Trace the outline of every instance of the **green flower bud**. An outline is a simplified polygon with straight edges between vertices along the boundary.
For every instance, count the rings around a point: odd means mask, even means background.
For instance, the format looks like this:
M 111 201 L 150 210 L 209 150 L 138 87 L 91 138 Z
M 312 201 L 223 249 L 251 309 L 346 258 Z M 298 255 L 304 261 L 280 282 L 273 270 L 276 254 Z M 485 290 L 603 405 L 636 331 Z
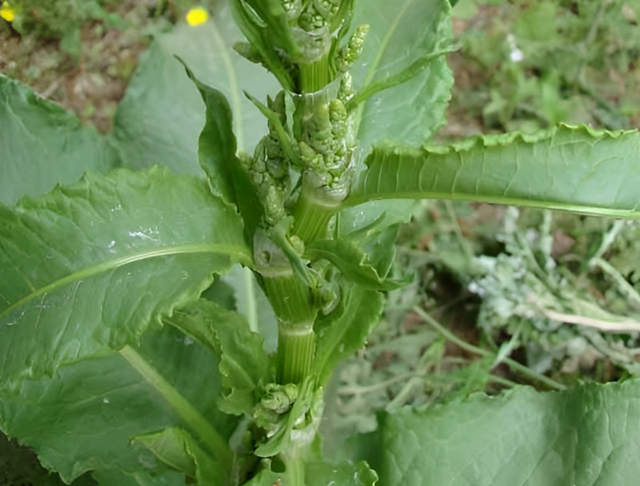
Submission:
M 339 99 L 335 99 L 330 102 L 329 109 L 329 114 L 332 127 L 332 134 L 334 139 L 341 140 L 347 135 L 347 122 L 348 114 L 343 102 Z
M 322 170 L 323 166 L 323 160 L 322 155 L 317 153 L 313 148 L 303 141 L 300 141 L 298 146 L 300 157 L 305 167 L 306 168 L 316 170 Z
M 314 109 L 309 128 L 310 139 L 309 140 L 309 144 L 313 147 L 315 151 L 324 155 L 331 152 L 332 128 L 329 109 L 329 105 L 324 103 L 319 103 Z
M 327 23 L 323 15 L 319 13 L 313 4 L 303 12 L 298 19 L 298 24 L 300 28 L 307 32 L 317 31 L 327 26 Z
M 298 396 L 298 387 L 294 384 L 280 385 L 273 383 L 266 385 L 264 391 L 265 395 L 260 402 L 260 407 L 266 410 L 270 410 L 275 412 L 278 414 L 284 414 L 289 410 Z
M 364 46 L 364 42 L 370 26 L 366 24 L 357 27 L 354 33 L 345 47 L 341 49 L 336 61 L 336 65 L 339 71 L 344 72 L 348 71 L 350 68 L 360 56 Z
M 265 212 L 265 218 L 268 225 L 273 226 L 286 215 L 284 207 L 284 195 L 282 190 L 274 185 L 268 185 L 266 191 L 263 197 L 263 201 Z
M 292 21 L 297 19 L 300 15 L 302 11 L 303 6 L 302 5 L 301 0 L 283 0 L 282 5 L 286 13 L 288 20 Z
M 351 74 L 347 72 L 343 74 L 340 80 L 340 87 L 338 93 L 338 97 L 343 103 L 347 103 L 354 95 L 355 91 L 353 87 L 352 78 Z
M 314 0 L 314 6 L 317 11 L 327 20 L 331 19 L 337 15 L 339 11 L 340 0 Z

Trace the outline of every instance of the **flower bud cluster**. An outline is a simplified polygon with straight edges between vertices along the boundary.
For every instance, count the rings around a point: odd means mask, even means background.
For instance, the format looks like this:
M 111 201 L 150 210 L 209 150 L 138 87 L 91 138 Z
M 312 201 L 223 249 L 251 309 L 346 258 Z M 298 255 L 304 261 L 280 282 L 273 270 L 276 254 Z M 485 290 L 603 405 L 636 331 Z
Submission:
M 337 98 L 325 103 L 316 104 L 309 118 L 303 121 L 303 140 L 299 141 L 298 148 L 304 171 L 315 173 L 322 176 L 323 185 L 331 187 L 338 181 L 342 181 L 345 171 L 350 167 L 351 154 L 355 144 L 353 134 L 353 128 L 349 121 L 349 117 L 344 102 Z
M 368 24 L 364 24 L 357 27 L 354 33 L 345 47 L 341 49 L 336 59 L 336 66 L 339 71 L 344 73 L 348 71 L 362 53 L 366 36 L 369 31 L 370 26 Z
M 285 208 L 285 201 L 290 189 L 290 177 L 289 170 L 290 162 L 285 155 L 277 137 L 273 124 L 269 122 L 269 133 L 257 144 L 253 158 L 244 159 L 245 166 L 263 204 L 265 212 L 265 223 L 269 226 L 274 226 L 286 215 Z M 284 123 L 284 93 L 280 92 L 275 99 L 268 98 L 268 107 L 280 116 Z
M 237 49 L 250 60 L 261 63 L 276 75 L 285 88 L 295 91 L 299 89 L 298 71 L 301 65 L 310 65 L 327 59 L 338 52 L 337 45 L 348 30 L 352 13 L 354 0 L 232 0 L 232 6 L 238 24 L 249 41 L 249 45 L 238 45 Z M 330 82 L 335 76 L 335 66 L 331 66 L 332 73 L 327 77 Z M 352 49 L 358 49 L 355 44 Z

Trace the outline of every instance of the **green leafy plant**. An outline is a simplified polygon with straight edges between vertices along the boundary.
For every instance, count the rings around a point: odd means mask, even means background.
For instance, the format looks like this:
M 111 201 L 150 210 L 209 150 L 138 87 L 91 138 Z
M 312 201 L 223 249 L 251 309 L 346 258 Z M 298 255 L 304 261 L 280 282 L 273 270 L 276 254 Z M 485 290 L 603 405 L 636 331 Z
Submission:
M 412 279 L 394 268 L 394 245 L 400 224 L 409 219 L 415 199 L 473 200 L 631 218 L 640 216 L 637 199 L 639 134 L 633 131 L 606 132 L 563 124 L 543 132 L 471 138 L 445 147 L 428 142 L 443 123 L 452 80 L 444 55 L 454 49 L 450 25 L 451 7 L 446 0 L 388 2 L 343 0 L 306 1 L 230 0 L 230 9 L 247 42 L 230 45 L 238 37 L 226 10 L 197 29 L 183 25 L 158 37 L 146 54 L 116 116 L 114 131 L 107 140 L 80 125 L 75 119 L 12 80 L 0 76 L 0 129 L 6 142 L 0 148 L 0 330 L 0 428 L 35 450 L 42 464 L 70 482 L 89 471 L 100 485 L 290 485 L 635 484 L 638 473 L 636 433 L 640 384 L 636 381 L 543 394 L 522 386 L 496 398 L 476 396 L 466 401 L 419 410 L 391 407 L 378 417 L 376 432 L 346 439 L 321 427 L 324 405 L 332 399 L 327 384 L 339 361 L 361 348 L 384 308 L 383 293 L 404 286 Z M 505 350 L 483 356 L 523 369 Z M 544 387 L 558 384 L 536 373 Z
M 481 115 L 486 128 L 532 131 L 562 122 L 580 122 L 612 129 L 627 128 L 635 124 L 634 115 L 639 111 L 635 91 L 639 42 L 635 34 L 640 8 L 635 2 L 605 2 L 546 0 L 533 3 L 519 0 L 511 2 L 493 2 L 485 0 L 463 0 L 459 5 L 468 27 L 461 36 L 464 62 L 473 86 L 461 102 L 462 107 Z
M 4 2 L 5 9 L 11 11 L 11 15 L 6 17 L 10 19 L 12 27 L 23 36 L 28 34 L 45 39 L 60 39 L 60 50 L 69 54 L 77 61 L 82 48 L 81 31 L 82 26 L 93 21 L 104 21 L 108 26 L 123 27 L 122 18 L 108 10 L 114 4 L 108 0 L 90 0 L 79 2 L 71 0 L 44 1 L 40 0 L 13 0 Z

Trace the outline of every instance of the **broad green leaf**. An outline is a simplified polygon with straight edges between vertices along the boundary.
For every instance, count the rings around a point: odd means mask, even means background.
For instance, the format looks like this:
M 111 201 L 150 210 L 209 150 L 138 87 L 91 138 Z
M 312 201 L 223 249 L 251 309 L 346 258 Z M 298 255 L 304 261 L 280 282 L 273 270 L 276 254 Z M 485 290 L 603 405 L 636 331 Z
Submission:
M 138 436 L 133 439 L 133 443 L 139 443 L 143 445 L 148 449 L 162 462 L 174 470 L 182 472 L 190 478 L 196 478 L 196 464 L 194 458 L 189 452 L 187 443 L 192 439 L 187 432 L 180 428 L 176 427 L 171 427 L 160 432 Z
M 188 174 L 201 174 L 197 156 L 198 138 L 204 124 L 205 108 L 196 88 L 188 78 L 183 67 L 173 56 L 173 51 L 169 51 L 156 39 L 146 52 L 142 54 L 134 76 L 131 81 L 116 113 L 111 140 L 121 153 L 123 166 L 135 170 L 140 170 L 157 164 L 169 166 L 174 172 Z
M 157 458 L 172 469 L 185 473 L 188 478 L 197 480 L 197 484 L 212 486 L 227 486 L 228 482 L 213 458 L 200 448 L 196 440 L 184 429 L 173 427 L 157 433 L 136 437 L 134 441 L 139 442 L 152 451 Z
M 187 67 L 187 72 L 191 80 L 196 86 L 205 105 L 205 124 L 198 141 L 198 155 L 199 163 L 208 178 L 214 193 L 228 203 L 237 204 L 233 172 L 234 163 L 240 171 L 238 160 L 236 156 L 236 141 L 233 133 L 231 109 L 227 100 L 221 92 L 209 87 L 198 81 Z
M 39 486 L 65 486 L 58 474 L 48 471 L 42 467 L 35 454 L 30 448 L 18 445 L 16 441 L 10 441 L 5 435 L 0 432 L 0 485 L 6 486 L 10 486 L 22 484 L 31 484 Z M 74 481 L 73 486 L 96 486 L 96 482 L 92 480 L 89 475 L 85 475 Z
M 367 254 L 352 242 L 345 239 L 333 239 L 331 240 L 316 240 L 306 246 L 304 257 L 310 260 L 325 259 L 337 267 L 349 281 L 369 289 L 378 290 L 393 290 L 409 282 L 388 278 L 389 267 L 385 268 L 382 274 L 370 262 Z M 395 239 L 395 233 L 391 243 L 391 254 L 393 255 L 393 246 Z
M 231 46 L 242 37 L 231 19 L 228 9 L 224 9 L 211 21 L 195 27 L 184 24 L 178 25 L 170 32 L 157 35 L 151 46 L 141 59 L 135 75 L 118 109 L 114 124 L 113 139 L 122 152 L 123 165 L 137 170 L 156 164 L 167 165 L 178 173 L 200 173 L 198 162 L 198 138 L 205 122 L 205 107 L 196 87 L 189 79 L 184 69 L 174 56 L 179 56 L 201 82 L 220 91 L 228 99 L 233 115 L 235 136 L 239 150 L 250 151 L 267 130 L 264 116 L 241 94 L 244 89 L 261 99 L 278 91 L 278 84 L 263 68 L 248 61 L 232 50 Z
M 314 462 L 307 464 L 305 468 L 305 476 L 308 486 L 328 486 L 332 485 L 349 486 L 373 486 L 378 484 L 378 476 L 375 471 L 371 469 L 365 461 L 361 461 L 355 464 L 345 462 L 337 464 Z
M 339 361 L 349 356 L 364 345 L 367 335 L 377 323 L 383 308 L 383 299 L 381 293 L 350 283 L 344 283 L 341 288 L 341 294 L 339 303 L 335 310 L 329 314 L 318 319 L 314 327 L 318 336 L 315 365 L 319 383 L 325 383 Z
M 95 472 L 93 476 L 100 486 L 184 486 L 185 483 L 183 474 L 173 471 L 167 471 L 160 474 L 152 474 L 145 471 L 139 471 L 132 473 L 126 473 L 116 469 L 100 470 Z
M 399 146 L 375 149 L 366 161 L 368 168 L 361 174 L 356 188 L 344 204 L 354 206 L 374 199 L 429 198 L 481 201 L 485 202 L 549 208 L 620 217 L 640 217 L 640 166 L 637 162 L 640 151 L 640 135 L 637 131 L 598 132 L 586 127 L 561 126 L 531 136 L 515 133 L 495 136 L 475 137 L 449 147 L 427 147 L 420 149 Z
M 345 462 L 337 464 L 320 462 L 310 462 L 305 465 L 305 486 L 373 486 L 377 484 L 378 477 L 375 471 L 371 469 L 365 461 L 361 461 L 355 464 Z M 269 470 L 263 470 L 254 478 L 245 484 L 245 486 L 264 486 L 283 485 L 287 484 L 287 472 L 279 473 Z
M 400 200 L 373 200 L 355 207 L 347 207 L 342 209 L 338 214 L 336 222 L 338 236 L 354 239 L 356 234 L 361 234 L 364 232 L 367 238 L 373 231 L 390 226 L 409 222 L 413 213 L 414 207 L 417 205 L 415 201 L 398 199 Z
M 358 91 L 384 81 L 412 66 L 420 63 L 434 53 L 448 47 L 452 41 L 449 3 L 445 0 L 404 0 L 393 2 L 382 0 L 357 1 L 353 25 L 370 24 L 370 29 L 360 61 L 353 67 L 354 85 Z M 444 55 L 434 58 L 409 81 L 375 94 L 361 108 L 358 135 L 361 147 L 366 151 L 372 144 L 384 139 L 410 144 L 421 144 L 445 123 L 444 112 L 449 101 L 453 80 Z
M 72 186 L 57 189 L 37 200 L 23 199 L 13 210 L 0 206 L 0 354 L 4 356 L 0 370 L 0 384 L 16 386 L 19 379 L 52 373 L 58 366 L 111 352 L 135 341 L 144 330 L 161 316 L 170 314 L 175 307 L 195 299 L 212 281 L 212 272 L 225 272 L 235 260 L 250 261 L 238 215 L 210 192 L 205 181 L 187 176 L 177 176 L 162 168 L 155 168 L 143 173 L 134 173 L 121 169 L 106 176 L 88 175 Z
M 198 147 L 198 155 L 199 163 L 209 179 L 213 192 L 227 202 L 237 206 L 243 218 L 249 240 L 260 223 L 264 212 L 263 206 L 256 192 L 255 185 L 236 154 L 236 141 L 232 129 L 232 115 L 228 102 L 221 92 L 202 83 L 194 77 L 193 73 L 187 68 L 188 75 L 197 87 L 206 107 L 206 119 L 204 129 L 200 135 Z
M 236 419 L 218 412 L 214 406 L 220 394 L 220 378 L 217 372 L 217 356 L 209 349 L 189 339 L 171 326 L 159 330 L 152 330 L 142 335 L 140 347 L 132 348 L 135 360 L 125 353 L 87 360 L 59 368 L 52 376 L 22 382 L 20 389 L 14 391 L 0 390 L 0 426 L 9 435 L 34 448 L 44 466 L 59 471 L 64 481 L 70 481 L 87 471 L 93 471 L 101 486 L 118 484 L 107 479 L 119 478 L 122 484 L 145 484 L 152 486 L 184 484 L 184 473 L 181 482 L 175 482 L 176 476 L 147 449 L 132 442 L 131 438 L 180 425 L 209 449 L 217 448 L 216 440 L 226 443 L 236 425 Z M 222 477 L 229 466 L 230 449 L 223 444 L 220 456 L 219 473 Z M 140 373 L 142 362 L 146 367 L 145 373 Z
M 0 151 L 0 203 L 12 205 L 22 197 L 27 195 L 35 197 L 49 191 L 57 184 L 69 184 L 75 182 L 88 170 L 105 172 L 117 165 L 119 161 L 117 154 L 94 129 L 83 127 L 79 119 L 57 105 L 42 98 L 35 94 L 27 87 L 0 74 L 0 132 L 1 136 Z
M 371 447 L 375 451 L 372 464 L 380 476 L 380 483 L 389 486 L 421 486 L 428 484 L 443 486 L 503 486 L 600 485 L 636 486 L 640 472 L 640 439 L 640 380 L 631 380 L 621 384 L 586 385 L 562 392 L 539 393 L 531 388 L 520 387 L 497 397 L 475 395 L 465 402 L 432 407 L 422 411 L 404 408 L 393 413 L 381 415 L 377 440 L 368 436 Z
M 274 381 L 274 375 L 269 358 L 263 348 L 263 341 L 260 335 L 251 331 L 244 317 L 239 313 L 227 310 L 209 301 L 203 299 L 175 313 L 171 320 L 172 324 L 202 344 L 212 349 L 221 357 L 219 366 L 224 394 L 218 405 L 221 410 L 229 414 L 241 415 L 250 412 L 258 399 L 257 394 L 260 386 Z
M 277 319 L 272 307 L 262 289 L 259 285 L 253 273 L 249 268 L 235 265 L 230 272 L 222 276 L 221 280 L 233 288 L 235 297 L 235 309 L 246 317 L 251 330 L 260 334 L 264 340 L 264 348 L 267 353 L 272 353 L 276 351 L 277 345 Z
M 411 218 L 417 201 L 409 200 L 375 200 L 353 207 L 346 207 L 340 211 L 336 220 L 337 235 L 359 244 L 361 249 L 367 254 L 368 263 L 376 269 L 378 275 L 389 275 L 395 260 L 395 245 L 400 223 L 407 223 Z M 399 283 L 407 284 L 406 278 L 401 278 Z

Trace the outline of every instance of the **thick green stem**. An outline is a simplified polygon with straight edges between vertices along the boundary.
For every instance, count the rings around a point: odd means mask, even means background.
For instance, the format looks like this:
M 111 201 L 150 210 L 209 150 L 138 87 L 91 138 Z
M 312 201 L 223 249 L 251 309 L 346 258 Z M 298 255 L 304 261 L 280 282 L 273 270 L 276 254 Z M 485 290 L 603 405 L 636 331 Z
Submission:
M 298 64 L 300 74 L 299 81 L 299 85 L 300 93 L 313 93 L 322 89 L 333 80 L 329 67 L 328 59 L 326 56 L 321 59 L 310 64 Z
M 280 384 L 295 383 L 301 383 L 312 371 L 315 354 L 315 346 L 316 336 L 313 330 L 313 325 L 317 311 L 310 289 L 299 280 L 291 272 L 270 277 L 263 275 L 265 290 L 278 318 L 279 333 L 277 367 L 277 379 Z
M 334 204 L 328 201 L 323 201 L 313 196 L 315 191 L 304 190 L 303 188 L 297 202 L 294 213 L 294 220 L 293 233 L 305 242 L 310 242 L 315 240 L 325 238 L 329 222 L 337 210 L 339 204 Z
M 294 326 L 279 326 L 279 332 L 278 349 L 277 376 L 278 382 L 282 384 L 293 383 L 300 383 L 312 372 L 315 354 L 316 335 L 313 329 L 313 321 L 305 323 L 298 323 Z
M 286 469 L 287 475 L 287 484 L 291 486 L 305 486 L 305 473 L 304 466 L 305 464 L 303 458 L 296 454 L 297 455 L 287 455 L 283 457 Z

